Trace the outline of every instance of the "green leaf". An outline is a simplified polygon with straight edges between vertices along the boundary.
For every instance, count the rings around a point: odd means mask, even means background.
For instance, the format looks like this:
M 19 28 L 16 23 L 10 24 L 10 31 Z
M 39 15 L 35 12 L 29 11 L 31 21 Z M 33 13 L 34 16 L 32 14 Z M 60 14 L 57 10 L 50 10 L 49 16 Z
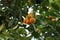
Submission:
M 55 2 L 58 6 L 60 9 L 60 0 L 54 0 Z
M 33 33 L 32 31 L 32 36 L 34 36 L 36 38 L 40 37 L 40 34 L 34 31 Z
M 17 32 L 21 34 L 26 34 L 26 32 L 24 28 L 19 28 L 18 27 Z
M 2 31 L 4 29 L 5 25 L 6 24 L 2 24 L 1 26 L 0 24 L 0 31 Z
M 55 10 L 59 10 L 59 6 L 55 3 L 50 4 L 52 5 L 52 6 Z
M 46 40 L 56 40 L 52 37 L 47 37 Z
M 54 0 L 49 0 L 49 3 L 54 3 Z
M 40 25 L 36 27 L 40 29 L 41 29 L 45 27 L 46 26 Z

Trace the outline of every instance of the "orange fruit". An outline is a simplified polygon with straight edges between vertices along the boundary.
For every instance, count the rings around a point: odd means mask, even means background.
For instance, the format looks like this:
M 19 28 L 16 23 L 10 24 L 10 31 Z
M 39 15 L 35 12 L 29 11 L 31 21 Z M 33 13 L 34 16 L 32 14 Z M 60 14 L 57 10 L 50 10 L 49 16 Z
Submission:
M 29 24 L 29 19 L 27 18 L 25 18 L 24 21 L 25 24 Z
M 30 24 L 35 23 L 35 17 L 34 19 L 32 13 L 31 13 L 27 15 L 23 22 L 26 24 Z
M 30 22 L 29 20 L 30 24 L 35 23 L 35 18 L 30 18 Z

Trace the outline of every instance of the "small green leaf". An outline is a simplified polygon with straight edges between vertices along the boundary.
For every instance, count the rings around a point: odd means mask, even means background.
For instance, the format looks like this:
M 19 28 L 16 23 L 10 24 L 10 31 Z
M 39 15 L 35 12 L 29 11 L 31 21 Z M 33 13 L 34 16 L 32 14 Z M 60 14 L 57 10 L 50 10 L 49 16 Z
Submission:
M 47 37 L 46 40 L 56 40 L 52 37 Z

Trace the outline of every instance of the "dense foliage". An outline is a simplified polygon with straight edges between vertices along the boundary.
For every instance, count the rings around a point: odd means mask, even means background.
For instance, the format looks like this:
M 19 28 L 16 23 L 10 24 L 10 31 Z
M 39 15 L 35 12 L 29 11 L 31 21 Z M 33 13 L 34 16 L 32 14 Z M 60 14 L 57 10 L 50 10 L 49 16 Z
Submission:
M 40 40 L 60 40 L 60 0 L 0 0 L 0 40 L 35 40 L 33 39 Z M 28 12 L 29 8 L 31 8 L 30 12 L 31 11 L 31 12 L 29 15 Z M 31 9 L 32 10 L 34 11 L 32 13 Z

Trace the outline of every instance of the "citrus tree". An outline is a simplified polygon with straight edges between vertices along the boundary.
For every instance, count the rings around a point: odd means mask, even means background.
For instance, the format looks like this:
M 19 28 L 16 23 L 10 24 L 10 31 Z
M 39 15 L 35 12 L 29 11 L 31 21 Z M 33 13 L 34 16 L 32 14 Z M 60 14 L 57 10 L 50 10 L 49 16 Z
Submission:
M 60 0 L 0 0 L 0 40 L 60 40 Z

